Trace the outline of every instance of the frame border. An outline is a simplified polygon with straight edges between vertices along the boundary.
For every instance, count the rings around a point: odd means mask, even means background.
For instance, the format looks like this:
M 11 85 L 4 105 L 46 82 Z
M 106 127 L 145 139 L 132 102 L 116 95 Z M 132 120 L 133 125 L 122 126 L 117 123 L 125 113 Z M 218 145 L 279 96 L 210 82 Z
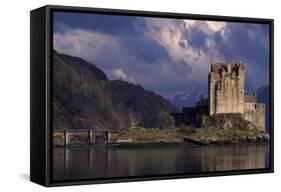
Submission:
M 66 6 L 48 5 L 45 6 L 46 10 L 46 66 L 46 128 L 45 132 L 46 154 L 46 186 L 63 186 L 87 184 L 117 183 L 122 182 L 145 181 L 169 179 L 190 178 L 217 176 L 243 175 L 263 173 L 274 173 L 274 19 L 268 19 L 244 17 L 220 16 L 211 15 L 191 14 L 180 13 L 160 12 L 148 11 L 130 10 L 114 9 L 98 8 L 80 7 Z M 270 168 L 237 170 L 225 171 L 219 171 L 199 173 L 172 174 L 166 175 L 135 176 L 109 178 L 93 179 L 70 180 L 58 181 L 54 181 L 52 177 L 53 166 L 52 164 L 53 160 L 52 145 L 52 100 L 52 81 L 53 41 L 53 11 L 80 13 L 87 13 L 131 16 L 150 17 L 165 18 L 182 19 L 205 20 L 218 21 L 233 22 L 248 23 L 269 24 L 270 31 L 269 48 L 270 55 L 269 58 L 270 68 L 269 72 L 270 78 L 270 131 Z

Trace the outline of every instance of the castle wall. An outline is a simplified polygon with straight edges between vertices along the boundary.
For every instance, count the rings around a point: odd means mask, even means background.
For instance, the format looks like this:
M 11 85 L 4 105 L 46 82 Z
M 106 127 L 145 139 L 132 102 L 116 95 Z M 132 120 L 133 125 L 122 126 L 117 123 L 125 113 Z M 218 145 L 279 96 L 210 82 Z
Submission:
M 185 124 L 186 125 L 191 124 L 195 124 L 196 122 L 196 116 L 197 112 L 195 107 L 186 107 L 184 108 L 183 109 L 183 114 L 184 114 L 183 116 Z
M 209 73 L 208 83 L 209 85 L 208 96 L 209 94 L 209 113 L 210 115 L 214 115 L 215 113 L 215 90 L 216 78 L 215 74 L 211 72 L 212 73 Z
M 255 125 L 257 125 L 257 118 L 256 103 L 245 103 L 244 112 L 244 118 L 249 121 L 253 123 Z
M 254 124 L 258 129 L 266 131 L 265 130 L 265 104 L 261 103 L 245 103 L 244 114 L 244 118 Z
M 256 116 L 257 120 L 257 125 L 256 123 L 257 128 L 262 130 L 266 131 L 266 105 L 263 103 L 257 103 L 256 109 L 257 113 L 256 111 L 257 118 Z

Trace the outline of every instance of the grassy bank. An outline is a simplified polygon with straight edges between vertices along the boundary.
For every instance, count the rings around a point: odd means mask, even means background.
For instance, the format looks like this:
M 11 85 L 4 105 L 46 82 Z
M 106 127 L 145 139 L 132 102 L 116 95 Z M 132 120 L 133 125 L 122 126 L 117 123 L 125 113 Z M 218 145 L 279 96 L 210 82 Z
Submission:
M 123 140 L 142 141 L 146 142 L 145 141 L 149 142 L 150 141 L 164 140 L 168 140 L 181 139 L 182 138 L 180 134 L 177 130 L 176 128 L 170 129 L 149 128 L 133 127 L 131 127 L 120 135 L 118 138 L 118 140 Z
M 210 126 L 212 127 L 204 127 L 198 128 L 190 127 L 172 128 L 168 129 L 150 128 L 133 127 L 128 129 L 119 135 L 117 141 L 121 142 L 130 143 L 150 143 L 165 142 L 170 143 L 183 141 L 183 138 L 186 137 L 196 140 L 212 144 L 227 143 L 250 142 L 265 142 L 269 140 L 269 135 L 263 131 L 256 129 L 246 130 L 248 129 L 223 129 Z

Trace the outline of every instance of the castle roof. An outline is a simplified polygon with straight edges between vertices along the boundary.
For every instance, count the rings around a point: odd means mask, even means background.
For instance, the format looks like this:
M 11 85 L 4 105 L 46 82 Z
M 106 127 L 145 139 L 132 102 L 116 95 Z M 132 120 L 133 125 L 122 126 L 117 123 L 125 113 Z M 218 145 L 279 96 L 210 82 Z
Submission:
M 257 103 L 257 97 L 254 95 L 245 95 L 244 98 L 244 102 L 247 103 Z

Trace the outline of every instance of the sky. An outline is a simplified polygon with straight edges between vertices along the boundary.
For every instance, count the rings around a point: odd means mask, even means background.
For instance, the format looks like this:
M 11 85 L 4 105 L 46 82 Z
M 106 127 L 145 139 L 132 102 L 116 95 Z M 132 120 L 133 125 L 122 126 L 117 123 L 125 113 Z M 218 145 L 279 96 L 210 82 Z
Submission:
M 246 79 L 245 92 L 252 92 L 261 87 L 269 84 L 269 24 L 263 24 L 228 22 L 200 20 L 191 20 L 160 18 L 128 16 L 107 15 L 83 13 L 59 12 L 55 12 L 53 18 L 54 40 L 54 49 L 60 53 L 62 53 L 80 57 L 102 69 L 110 80 L 121 79 L 135 84 L 139 84 L 146 89 L 150 90 L 167 98 L 172 99 L 176 95 L 192 91 L 197 91 L 206 94 L 208 89 L 208 76 L 211 59 L 215 62 L 235 62 L 237 59 L 242 60 L 246 67 Z

